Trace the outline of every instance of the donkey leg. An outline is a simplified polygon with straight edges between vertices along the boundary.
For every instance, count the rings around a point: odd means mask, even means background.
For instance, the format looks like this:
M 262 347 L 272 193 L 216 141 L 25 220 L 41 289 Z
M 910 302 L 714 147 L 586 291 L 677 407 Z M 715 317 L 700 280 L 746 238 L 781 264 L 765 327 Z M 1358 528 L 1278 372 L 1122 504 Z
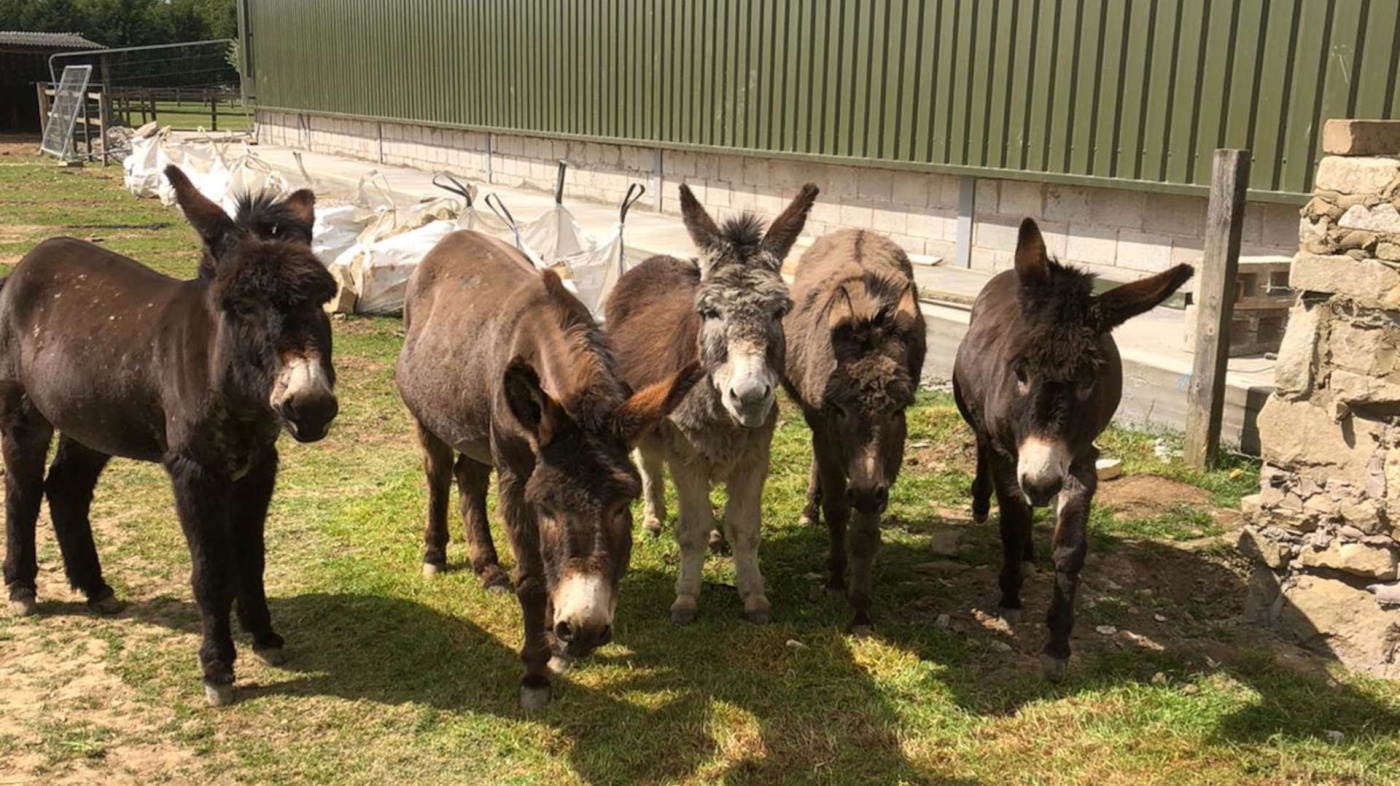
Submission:
M 766 624 L 772 620 L 771 607 L 764 590 L 764 581 L 759 567 L 758 550 L 761 539 L 762 492 L 767 473 L 766 460 L 762 466 L 755 466 L 747 472 L 740 472 L 727 482 L 728 499 L 724 515 L 724 525 L 726 536 L 732 547 L 737 587 L 744 605 L 746 619 L 756 624 Z
M 221 706 L 233 702 L 234 662 L 236 655 L 231 633 L 230 616 L 237 586 L 233 546 L 229 531 L 232 484 L 192 461 L 173 455 L 164 462 L 171 477 L 177 509 L 192 560 L 191 586 L 201 617 L 202 642 L 199 653 L 206 696 L 212 706 Z
M 659 537 L 667 514 L 666 509 L 664 471 L 665 460 L 664 445 L 655 437 L 649 437 L 641 442 L 636 451 L 637 463 L 639 467 L 642 484 L 644 505 L 643 526 L 646 532 L 653 537 Z
M 1090 455 L 1074 461 L 1057 502 L 1057 519 L 1052 546 L 1052 556 L 1055 568 L 1055 585 L 1047 620 L 1050 636 L 1045 649 L 1044 672 L 1047 679 L 1056 683 L 1063 678 L 1070 654 L 1069 638 L 1074 624 L 1074 604 L 1079 576 L 1087 551 L 1086 529 L 1090 505 L 1097 483 L 1095 467 L 1096 451 L 1089 451 Z
M 990 510 L 990 499 L 993 492 L 993 484 L 990 472 L 989 449 L 983 438 L 979 436 L 977 440 L 977 456 L 976 473 L 971 490 L 973 499 L 972 506 L 973 519 L 977 523 L 982 523 L 986 521 Z
M 845 493 L 847 482 L 843 468 L 830 461 L 827 466 L 820 467 L 822 514 L 826 522 L 829 536 L 827 565 L 828 579 L 827 588 L 834 592 L 845 592 L 847 587 L 845 576 L 848 558 L 847 545 L 847 531 L 850 515 L 850 507 Z
M 823 498 L 819 466 L 819 459 L 814 454 L 809 471 L 809 479 L 805 504 L 798 523 L 803 526 L 813 525 L 819 523 L 820 511 Z
M 498 504 L 516 561 L 514 582 L 516 594 L 522 609 L 524 636 L 521 657 L 525 670 L 520 689 L 520 706 L 527 710 L 542 709 L 551 699 L 551 690 L 548 669 L 551 653 L 549 633 L 548 596 L 544 566 L 540 555 L 538 524 L 524 498 L 524 482 L 508 469 L 499 469 L 498 474 Z
M 431 576 L 446 570 L 446 549 L 449 539 L 447 524 L 447 513 L 452 477 L 452 451 L 450 447 L 420 423 L 417 423 L 417 431 L 423 454 L 424 469 L 429 490 L 428 519 L 424 534 L 425 547 L 422 570 L 425 576 Z
M 237 614 L 241 628 L 252 636 L 254 653 L 268 665 L 279 665 L 285 661 L 284 639 L 273 630 L 264 584 L 265 560 L 265 524 L 268 506 L 274 490 L 279 457 L 274 447 L 270 448 L 233 487 L 229 519 L 237 582 L 236 588 Z
M 17 388 L 5 392 L 0 402 L 0 439 L 6 471 L 6 551 L 3 574 L 12 613 L 17 616 L 28 616 L 36 611 L 37 560 L 35 538 L 35 529 L 43 493 L 45 459 L 52 435 L 52 427 L 33 408 Z
M 1024 578 L 1022 564 L 1025 543 L 1032 525 L 1032 510 L 1020 493 L 1014 477 L 1015 467 L 1002 460 L 994 460 L 989 463 L 1000 512 L 1000 531 L 1003 544 L 1003 563 L 999 581 L 1001 592 L 999 604 L 1001 616 L 1009 622 L 1018 622 L 1022 615 L 1021 590 Z
M 509 578 L 499 564 L 499 560 L 489 527 L 486 504 L 490 478 L 491 466 L 477 462 L 463 455 L 458 457 L 454 470 L 459 490 L 461 513 L 465 527 L 470 562 L 473 570 L 486 590 L 501 592 L 509 591 L 511 584 Z
M 87 597 L 89 608 L 102 613 L 115 613 L 123 607 L 103 579 L 99 560 L 92 534 L 89 512 L 95 486 L 110 457 L 88 448 L 65 436 L 60 436 L 55 457 L 45 482 L 45 493 L 48 499 L 55 532 L 70 585 Z
M 672 477 L 677 489 L 679 513 L 675 536 L 681 553 L 677 579 L 676 598 L 670 611 L 673 624 L 686 625 L 693 621 L 697 612 L 703 567 L 709 535 L 713 527 L 713 515 L 710 506 L 708 477 L 698 467 L 671 462 Z
M 857 512 L 848 533 L 848 542 L 852 560 L 852 580 L 850 592 L 850 601 L 853 611 L 853 618 L 847 631 L 856 635 L 867 635 L 872 632 L 874 625 L 870 612 L 872 602 L 874 557 L 881 543 L 880 515 Z

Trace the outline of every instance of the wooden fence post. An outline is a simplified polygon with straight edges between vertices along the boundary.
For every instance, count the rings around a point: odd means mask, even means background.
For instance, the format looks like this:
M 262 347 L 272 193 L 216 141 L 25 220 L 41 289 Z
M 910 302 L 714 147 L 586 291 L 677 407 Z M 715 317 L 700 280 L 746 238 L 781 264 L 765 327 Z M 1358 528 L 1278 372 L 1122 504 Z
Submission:
M 1250 167 L 1250 150 L 1218 149 L 1214 154 L 1204 250 L 1198 282 L 1196 340 L 1192 372 L 1188 389 L 1184 458 L 1189 465 L 1205 469 L 1214 463 L 1217 455 L 1223 413 L 1230 326 L 1233 314 L 1243 218 Z

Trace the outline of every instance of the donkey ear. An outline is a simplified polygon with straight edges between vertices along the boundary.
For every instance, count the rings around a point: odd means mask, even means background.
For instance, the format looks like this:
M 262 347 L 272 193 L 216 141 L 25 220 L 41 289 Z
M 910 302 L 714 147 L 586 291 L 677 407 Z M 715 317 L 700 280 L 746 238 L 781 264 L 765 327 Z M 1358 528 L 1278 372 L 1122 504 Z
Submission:
M 213 246 L 235 230 L 235 223 L 221 207 L 201 194 L 182 171 L 176 166 L 172 165 L 165 168 L 165 174 L 175 191 L 177 203 L 188 221 L 196 230 L 206 245 Z
M 771 224 L 763 240 L 763 245 L 781 262 L 786 256 L 802 231 L 808 215 L 819 192 L 819 188 L 813 183 L 806 183 L 801 189 L 790 205 Z
M 650 429 L 673 411 L 684 399 L 694 385 L 704 378 L 704 372 L 698 361 L 691 363 L 671 378 L 655 383 L 634 394 L 614 412 L 613 421 L 616 432 L 629 446 L 633 446 Z
M 1049 282 L 1049 262 L 1045 244 L 1037 224 L 1032 218 L 1025 218 L 1020 226 L 1017 247 L 1015 252 L 1014 265 L 1021 286 L 1044 284 Z
M 542 389 L 537 371 L 521 356 L 517 356 L 509 362 L 504 375 L 504 394 L 512 415 L 520 426 L 529 434 L 537 449 L 548 445 L 553 438 L 558 424 L 559 405 Z
M 686 184 L 682 184 L 679 188 L 683 221 L 693 242 L 702 251 L 710 249 L 718 242 L 719 230 L 717 226 Z
M 833 333 L 844 325 L 849 325 L 854 319 L 854 307 L 848 290 L 843 286 L 839 286 L 836 291 L 831 297 L 827 313 L 827 327 Z
M 912 329 L 917 323 L 919 312 L 918 298 L 915 284 L 911 283 L 904 290 L 894 310 L 894 323 L 897 329 L 902 331 Z
M 1108 332 L 1122 323 L 1159 305 L 1194 275 L 1194 267 L 1182 264 L 1156 275 L 1117 287 L 1093 299 L 1090 318 L 1095 328 L 1102 333 Z
M 282 204 L 297 220 L 311 226 L 315 224 L 315 194 L 309 189 L 299 189 L 287 197 Z

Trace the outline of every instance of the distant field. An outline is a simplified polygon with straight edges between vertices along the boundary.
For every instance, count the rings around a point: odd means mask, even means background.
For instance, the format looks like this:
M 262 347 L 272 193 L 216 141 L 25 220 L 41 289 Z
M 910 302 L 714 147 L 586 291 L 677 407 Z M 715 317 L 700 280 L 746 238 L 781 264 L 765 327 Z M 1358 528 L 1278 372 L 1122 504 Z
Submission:
M 1359 677 L 1237 624 L 1245 577 L 1230 543 L 1239 497 L 1258 488 L 1258 467 L 1244 460 L 1204 475 L 1155 456 L 1156 436 L 1114 428 L 1101 440 L 1106 452 L 1124 459 L 1125 477 L 1099 487 L 1069 675 L 1059 686 L 1041 680 L 1039 655 L 1050 588 L 1046 522 L 1036 527 L 1041 572 L 1027 584 L 1027 622 L 1010 628 L 994 617 L 1000 547 L 995 524 L 973 525 L 967 514 L 972 442 L 948 395 L 924 392 L 910 415 L 910 444 L 876 565 L 875 637 L 846 637 L 847 603 L 821 589 L 826 532 L 797 524 L 807 472 L 808 432 L 785 401 L 764 508 L 763 565 L 776 622 L 763 628 L 743 622 L 729 557 L 710 556 L 697 623 L 678 629 L 668 621 L 678 551 L 668 533 L 654 542 L 639 532 L 620 604 L 615 642 L 554 684 L 557 701 L 535 715 L 516 708 L 521 616 L 514 598 L 482 592 L 468 568 L 455 516 L 449 573 L 428 580 L 419 574 L 426 495 L 413 429 L 391 381 L 402 332 L 399 320 L 350 318 L 334 321 L 341 414 L 327 439 L 313 446 L 282 442 L 283 471 L 268 523 L 268 584 L 272 613 L 292 657 L 281 669 L 256 662 L 239 636 L 238 703 L 218 711 L 206 707 L 197 666 L 198 616 L 189 594 L 189 562 L 163 473 L 155 466 L 116 460 L 99 484 L 92 517 L 106 576 L 129 607 L 113 619 L 90 616 L 66 585 L 46 512 L 40 524 L 40 615 L 21 620 L 0 617 L 0 783 L 656 784 L 1383 784 L 1400 782 L 1400 686 Z M 30 148 L 0 146 L 0 274 L 45 236 L 87 237 L 179 277 L 194 271 L 197 239 L 176 211 L 122 192 L 120 167 L 69 170 L 34 159 Z
M 156 118 L 161 124 L 170 126 L 178 130 L 192 130 L 200 128 L 211 131 L 213 121 L 209 104 L 192 101 L 185 101 L 178 104 L 172 101 L 157 101 L 156 106 Z M 217 130 L 224 131 L 252 130 L 253 124 L 251 111 L 245 114 L 243 107 L 236 103 L 221 103 L 218 107 Z M 133 112 L 131 124 L 138 127 L 141 123 L 141 115 L 137 112 Z

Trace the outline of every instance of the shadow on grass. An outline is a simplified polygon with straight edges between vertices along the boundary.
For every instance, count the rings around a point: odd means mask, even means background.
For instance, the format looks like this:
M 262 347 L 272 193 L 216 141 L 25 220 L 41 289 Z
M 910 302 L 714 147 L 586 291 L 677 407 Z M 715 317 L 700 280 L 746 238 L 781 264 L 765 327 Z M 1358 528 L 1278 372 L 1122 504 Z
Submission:
M 626 648 L 609 647 L 553 681 L 555 700 L 541 713 L 525 713 L 516 704 L 521 667 L 515 642 L 503 642 L 464 617 L 446 614 L 414 600 L 367 594 L 306 594 L 269 600 L 275 624 L 288 641 L 289 660 L 280 668 L 297 676 L 267 685 L 239 683 L 239 701 L 253 701 L 264 695 L 325 696 L 395 705 L 414 703 L 452 714 L 484 714 L 545 724 L 565 737 L 569 767 L 588 783 L 666 783 L 695 778 L 732 784 L 816 781 L 846 783 L 971 783 L 918 769 L 901 754 L 897 718 L 837 635 L 806 658 L 784 646 L 786 625 L 757 628 L 741 621 L 739 600 L 715 598 L 708 619 L 678 630 L 666 620 L 622 612 L 617 627 Z M 188 633 L 198 632 L 198 612 L 191 603 L 166 600 L 129 608 L 128 615 Z M 630 595 L 656 597 L 669 591 L 670 578 L 652 572 L 628 576 Z M 253 656 L 245 635 L 237 637 L 241 661 Z M 590 688 L 593 670 L 606 685 Z
M 1010 716 L 1029 704 L 1133 685 L 1147 687 L 1158 674 L 1179 688 L 1197 681 L 1203 673 L 1216 672 L 1240 682 L 1258 695 L 1251 703 L 1220 716 L 1209 738 L 1227 744 L 1253 744 L 1279 740 L 1324 741 L 1340 731 L 1348 741 L 1386 741 L 1400 734 L 1400 709 L 1329 677 L 1320 658 L 1289 658 L 1285 665 L 1277 655 L 1288 648 L 1266 630 L 1243 623 L 1249 581 L 1226 562 L 1240 556 L 1121 537 L 1101 531 L 1090 532 L 1091 563 L 1082 571 L 1069 673 L 1060 685 L 1041 677 L 1040 652 L 1049 635 L 1044 620 L 1053 587 L 1053 567 L 1048 558 L 1051 527 L 1047 521 L 1036 525 L 1037 573 L 1024 587 L 1025 619 L 1010 636 L 993 632 L 967 611 L 996 615 L 1001 548 L 994 511 L 992 520 L 983 525 L 932 515 L 896 524 L 907 533 L 956 528 L 964 533 L 964 548 L 955 556 L 941 556 L 888 539 L 876 558 L 875 613 L 880 640 L 945 667 L 939 678 L 958 706 L 979 716 Z M 824 525 L 781 529 L 763 543 L 765 566 L 780 566 L 770 572 L 791 576 L 822 573 L 828 539 Z M 1113 623 L 1123 631 L 1146 631 L 1145 644 L 1096 634 L 1095 623 Z M 848 613 L 843 598 L 824 602 L 840 611 L 829 623 L 844 625 Z M 941 613 L 964 622 L 946 630 L 935 623 Z M 996 640 L 1012 643 L 1013 652 L 997 652 L 989 643 Z M 931 576 L 917 568 L 932 563 L 944 570 Z M 1166 612 L 1158 623 L 1153 610 Z

